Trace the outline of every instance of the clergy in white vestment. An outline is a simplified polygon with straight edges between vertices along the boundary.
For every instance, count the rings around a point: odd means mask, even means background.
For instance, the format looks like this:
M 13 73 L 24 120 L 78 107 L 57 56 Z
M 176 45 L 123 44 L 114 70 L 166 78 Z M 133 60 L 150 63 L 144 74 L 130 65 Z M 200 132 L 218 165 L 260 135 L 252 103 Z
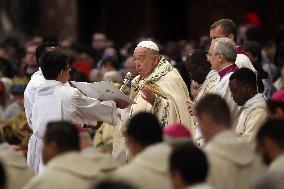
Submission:
M 181 76 L 178 72 L 164 57 L 160 55 L 158 47 L 153 41 L 141 41 L 134 50 L 135 64 L 139 75 L 134 78 L 131 83 L 131 96 L 135 103 L 130 107 L 125 120 L 121 120 L 124 126 L 128 119 L 139 112 L 150 112 L 158 117 L 162 127 L 172 123 L 181 123 L 192 133 L 194 133 L 193 121 L 187 109 L 186 102 L 189 97 L 188 90 Z M 115 156 L 120 153 L 116 148 L 114 144 L 114 150 L 113 155 Z M 119 140 L 115 137 L 114 143 Z M 114 136 L 117 136 L 117 131 Z
M 42 72 L 46 80 L 38 90 L 36 95 L 32 113 L 32 125 L 33 135 L 30 137 L 27 157 L 29 166 L 37 173 L 41 168 L 41 160 L 40 156 L 42 143 L 42 138 L 45 132 L 46 126 L 48 122 L 56 120 L 67 120 L 79 124 L 87 124 L 96 125 L 96 121 L 103 121 L 115 125 L 118 119 L 116 104 L 114 101 L 100 101 L 94 98 L 90 98 L 86 96 L 76 88 L 64 85 L 68 81 L 70 68 L 68 62 L 68 57 L 63 53 L 59 51 L 49 51 L 41 58 L 41 66 Z M 124 109 L 128 104 L 117 100 L 117 106 Z
M 209 162 L 210 167 L 209 174 L 207 179 L 209 184 L 215 189 L 250 189 L 250 183 L 260 174 L 265 170 L 265 166 L 262 162 L 253 145 L 251 145 L 245 140 L 240 140 L 236 134 L 231 129 L 231 117 L 229 108 L 225 101 L 218 95 L 214 94 L 210 94 L 202 98 L 196 105 L 195 110 L 200 126 L 201 131 L 206 141 L 205 152 Z
M 43 149 L 42 151 L 43 161 L 47 168 L 43 172 L 32 179 L 23 189 L 50 189 L 54 188 L 67 189 L 89 189 L 92 184 L 96 182 L 98 178 L 108 175 L 111 172 L 117 167 L 114 161 L 110 156 L 104 155 L 99 155 L 90 157 L 80 154 L 79 150 L 80 148 L 78 132 L 75 126 L 68 122 L 62 121 L 64 122 L 50 122 L 47 126 L 46 132 L 43 138 Z
M 170 63 L 163 57 L 159 54 L 159 50 L 156 44 L 150 41 L 142 41 L 137 46 L 134 51 L 135 62 L 139 75 L 135 77 L 132 81 L 131 95 L 136 103 L 131 106 L 130 114 L 130 118 L 135 114 L 142 111 L 151 112 L 156 115 L 163 126 L 165 126 L 171 123 L 182 123 L 192 132 L 194 128 L 193 128 L 191 116 L 189 114 L 185 102 L 189 97 L 188 90 L 182 78 L 176 69 L 172 67 Z
M 60 49 L 59 48 L 57 44 L 52 42 L 47 42 L 49 43 L 44 43 L 40 45 L 36 48 L 35 57 L 37 63 L 39 67 L 39 70 L 34 73 L 31 77 L 31 79 L 28 84 L 25 90 L 24 95 L 24 104 L 27 121 L 31 129 L 32 121 L 32 113 L 33 105 L 35 100 L 35 96 L 40 86 L 44 83 L 45 79 L 42 73 L 42 71 L 40 67 L 40 59 L 43 54 L 48 51 L 56 50 Z
M 273 119 L 278 119 L 284 121 L 284 89 L 281 90 L 276 92 L 267 100 L 267 108 L 269 113 L 269 117 Z
M 171 184 L 170 179 L 168 171 L 168 160 L 171 150 L 171 146 L 165 143 L 161 143 L 153 145 L 148 147 L 138 154 L 127 164 L 121 167 L 114 172 L 113 178 L 127 182 L 132 185 L 139 189 L 154 189 L 158 187 L 166 189 L 171 189 Z
M 191 54 L 187 56 L 186 63 L 186 67 L 189 74 L 191 78 L 199 84 L 201 85 L 201 88 L 198 94 L 195 99 L 192 99 L 187 102 L 188 104 L 188 108 L 191 114 L 193 115 L 192 110 L 194 106 L 199 100 L 201 98 L 207 94 L 212 92 L 216 90 L 215 89 L 220 80 L 220 76 L 216 70 L 211 70 L 211 66 L 206 56 L 207 53 L 203 50 L 199 50 L 197 49 Z M 193 133 L 194 137 L 197 142 L 198 146 L 203 147 L 204 147 L 204 140 L 202 136 L 198 127 L 198 123 L 196 117 L 192 117 L 194 118 L 195 133 Z
M 162 129 L 159 122 L 155 116 L 149 113 L 143 112 L 137 114 L 132 117 L 127 126 L 126 132 L 127 136 L 127 144 L 129 148 L 130 162 L 116 170 L 111 176 L 115 179 L 121 180 L 128 183 L 132 185 L 137 189 L 154 189 L 158 188 L 169 189 L 171 188 L 171 184 L 168 169 L 169 168 L 168 163 L 169 157 L 171 150 L 171 146 L 165 143 L 162 143 L 163 138 Z
M 268 171 L 282 172 L 283 175 L 284 173 L 284 138 L 283 140 L 284 132 L 284 122 L 280 120 L 267 120 L 262 126 L 259 130 L 257 134 L 257 143 L 259 151 L 263 158 L 263 160 L 268 166 L 269 164 Z
M 236 125 L 235 133 L 243 139 L 247 140 L 250 142 L 255 142 L 255 137 L 260 127 L 267 117 L 266 102 L 263 94 L 258 92 L 259 85 L 263 85 L 261 80 L 258 81 L 255 73 L 247 68 L 242 68 L 231 74 L 229 84 L 233 99 L 240 106 L 242 106 L 242 110 Z
M 231 113 L 234 127 L 235 123 L 238 119 L 240 111 L 240 107 L 236 104 L 232 98 L 231 92 L 229 86 L 229 79 L 230 75 L 239 69 L 235 63 L 234 64 L 236 57 L 236 49 L 235 45 L 233 41 L 227 38 L 217 38 L 211 42 L 211 45 L 207 56 L 209 61 L 211 65 L 212 70 L 216 70 L 220 76 L 220 80 L 215 89 L 214 93 L 218 94 L 219 95 L 226 100 L 226 101 L 229 106 Z

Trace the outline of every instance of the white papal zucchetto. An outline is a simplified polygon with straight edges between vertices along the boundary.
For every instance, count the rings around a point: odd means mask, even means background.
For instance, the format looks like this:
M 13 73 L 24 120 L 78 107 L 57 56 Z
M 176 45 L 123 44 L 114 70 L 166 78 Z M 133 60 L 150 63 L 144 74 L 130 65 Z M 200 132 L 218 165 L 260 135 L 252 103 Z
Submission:
M 157 45 L 153 42 L 148 40 L 149 41 L 143 41 L 138 44 L 137 47 L 141 47 L 146 48 L 159 52 L 159 49 Z

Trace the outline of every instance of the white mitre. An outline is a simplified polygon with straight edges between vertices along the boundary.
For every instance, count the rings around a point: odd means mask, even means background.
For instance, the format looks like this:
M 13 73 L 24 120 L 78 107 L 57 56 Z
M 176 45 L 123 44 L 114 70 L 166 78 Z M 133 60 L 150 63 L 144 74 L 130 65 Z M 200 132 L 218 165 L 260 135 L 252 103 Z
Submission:
M 153 42 L 148 40 L 149 41 L 143 41 L 138 44 L 137 47 L 141 47 L 153 50 L 159 52 L 159 49 L 157 45 Z

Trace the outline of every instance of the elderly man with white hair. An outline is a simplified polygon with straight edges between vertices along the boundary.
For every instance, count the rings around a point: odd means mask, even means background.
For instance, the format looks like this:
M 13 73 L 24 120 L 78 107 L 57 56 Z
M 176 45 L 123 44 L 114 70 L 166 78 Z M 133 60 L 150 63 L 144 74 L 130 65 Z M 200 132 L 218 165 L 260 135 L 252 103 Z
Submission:
M 137 112 L 150 112 L 157 116 L 160 122 L 162 127 L 172 123 L 181 123 L 192 133 L 194 133 L 192 118 L 187 110 L 186 101 L 189 97 L 188 90 L 182 78 L 178 72 L 164 57 L 160 55 L 158 46 L 153 41 L 141 41 L 134 50 L 135 63 L 138 74 L 131 82 L 131 96 L 135 103 L 130 108 L 125 121 L 133 117 Z
M 220 80 L 216 87 L 215 92 L 225 99 L 229 106 L 232 114 L 233 122 L 234 123 L 238 121 L 238 117 L 240 108 L 238 106 L 234 101 L 231 95 L 231 92 L 229 86 L 229 79 L 232 73 L 233 73 L 239 69 L 235 63 L 235 62 L 237 55 L 236 50 L 236 46 L 234 42 L 228 38 L 217 38 L 211 42 L 211 44 L 207 57 L 211 65 L 211 69 L 217 71 L 220 77 Z
M 136 113 L 143 111 L 151 112 L 156 115 L 163 126 L 165 126 L 171 123 L 182 123 L 192 132 L 191 118 L 187 110 L 185 102 L 189 97 L 188 90 L 182 78 L 176 69 L 163 57 L 159 54 L 159 50 L 156 44 L 151 41 L 142 41 L 137 46 L 134 51 L 135 63 L 138 74 L 132 81 L 132 88 L 131 94 L 136 104 L 132 105 L 129 117 L 131 118 Z

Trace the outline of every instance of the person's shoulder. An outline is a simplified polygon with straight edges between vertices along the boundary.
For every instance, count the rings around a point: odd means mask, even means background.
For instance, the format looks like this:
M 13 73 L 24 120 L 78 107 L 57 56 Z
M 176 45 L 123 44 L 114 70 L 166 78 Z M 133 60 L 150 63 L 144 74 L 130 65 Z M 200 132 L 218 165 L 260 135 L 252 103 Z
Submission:
M 82 156 L 88 158 L 88 162 L 89 160 L 91 165 L 92 164 L 94 163 L 97 164 L 97 168 L 98 168 L 103 172 L 113 171 L 116 170 L 118 165 L 117 164 L 113 158 L 108 154 L 104 154 L 96 151 L 97 150 L 93 150 L 93 148 L 88 148 L 90 149 L 85 149 L 85 150 L 81 152 Z
M 244 62 L 252 64 L 251 63 L 251 62 L 249 58 L 244 54 L 237 54 L 236 61 L 237 62 Z
M 65 84 L 64 85 L 60 85 L 60 87 L 58 89 L 59 92 L 65 94 L 69 96 L 70 94 L 70 96 L 80 94 L 82 93 L 77 89 L 73 87 L 69 86 Z
M 162 77 L 160 78 L 165 79 L 171 81 L 176 81 L 174 82 L 181 80 L 179 79 L 183 79 L 182 78 L 180 74 L 176 68 L 174 68 L 168 72 Z
M 136 180 L 137 175 L 138 177 L 137 173 L 141 173 L 141 169 L 140 169 L 134 165 L 131 162 L 127 164 L 120 167 L 111 174 L 110 176 L 114 179 L 122 180 L 127 181 L 131 181 Z
M 269 171 L 283 171 L 284 165 L 284 154 L 280 155 L 278 156 L 280 157 L 278 157 L 271 163 L 269 167 Z
M 237 54 L 236 60 L 235 63 L 238 67 L 239 68 L 244 68 L 242 67 L 248 68 L 253 71 L 255 72 L 256 71 L 249 58 L 244 54 Z
M 32 178 L 23 188 L 24 189 L 49 189 L 50 187 L 49 183 L 50 183 L 49 177 L 45 173 L 41 173 L 43 174 L 40 174 Z
M 29 89 L 38 88 L 44 83 L 45 79 L 41 74 L 41 76 L 39 75 L 37 76 L 35 76 L 31 78 L 26 88 L 26 90 Z

